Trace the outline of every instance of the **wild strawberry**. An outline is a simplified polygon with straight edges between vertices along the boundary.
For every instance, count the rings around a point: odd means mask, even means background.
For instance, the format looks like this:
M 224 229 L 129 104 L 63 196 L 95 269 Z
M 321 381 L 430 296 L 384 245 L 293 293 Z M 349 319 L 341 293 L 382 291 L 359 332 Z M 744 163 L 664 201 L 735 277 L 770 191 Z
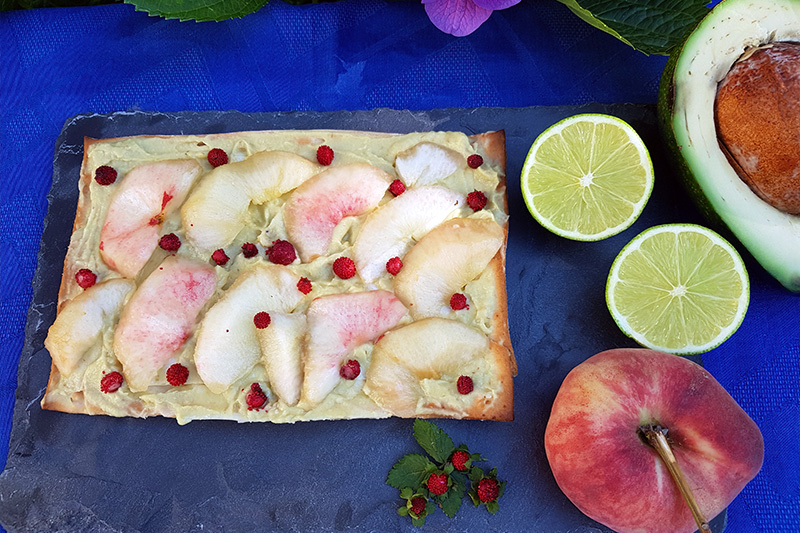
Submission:
M 334 261 L 333 266 L 333 271 L 339 278 L 344 279 L 349 279 L 353 277 L 356 272 L 355 265 L 352 259 L 345 257 L 339 257 Z
M 468 166 L 473 169 L 477 169 L 482 165 L 484 161 L 482 157 L 478 154 L 471 154 L 467 159 Z
M 270 315 L 266 312 L 261 312 L 255 313 L 254 318 L 254 324 L 257 329 L 264 329 L 268 327 L 271 323 L 271 319 Z
M 422 514 L 425 510 L 425 508 L 427 503 L 425 498 L 421 496 L 416 496 L 411 501 L 411 507 L 410 512 L 418 516 Z
M 470 455 L 466 451 L 460 450 L 456 450 L 451 457 L 451 462 L 456 470 L 461 471 L 466 471 L 467 469 L 466 462 L 470 459 Z
M 454 310 L 458 310 L 469 309 L 465 295 L 460 293 L 456 293 L 451 296 L 450 303 L 450 307 Z
M 273 241 L 272 245 L 267 251 L 268 260 L 273 263 L 283 265 L 290 265 L 297 257 L 294 246 L 288 241 L 278 239 L 278 240 Z
M 252 258 L 258 254 L 258 250 L 256 245 L 252 243 L 244 243 L 241 248 L 243 254 L 245 258 Z
M 78 271 L 75 276 L 76 281 L 81 288 L 86 289 L 92 286 L 96 283 L 97 277 L 91 270 L 84 268 Z
M 471 377 L 462 375 L 458 378 L 457 383 L 457 389 L 460 394 L 465 395 L 470 393 L 473 391 L 474 387 L 473 381 Z
M 113 168 L 109 166 L 104 165 L 97 168 L 95 172 L 95 179 L 97 183 L 104 186 L 109 185 L 114 183 L 117 177 L 117 171 Z
M 396 179 L 390 184 L 389 189 L 394 196 L 398 196 L 405 192 L 406 188 L 403 182 L 398 179 Z
M 308 294 L 312 289 L 312 284 L 308 278 L 303 277 L 298 281 L 297 286 L 298 290 L 304 294 Z
M 484 208 L 487 204 L 487 198 L 485 194 L 480 191 L 474 190 L 473 192 L 469 193 L 466 200 L 469 207 L 473 209 L 473 211 L 478 211 Z
M 355 360 L 349 360 L 341 366 L 339 372 L 341 377 L 347 380 L 353 380 L 357 378 L 360 374 L 361 370 L 359 361 Z
M 263 391 L 258 383 L 251 383 L 251 390 L 247 393 L 246 398 L 246 402 L 248 406 L 248 410 L 258 410 L 266 404 L 267 400 L 266 394 Z
M 227 164 L 229 160 L 227 153 L 223 150 L 219 148 L 213 148 L 208 152 L 207 157 L 208 162 L 214 167 L 218 167 L 222 165 Z
M 229 260 L 229 258 L 223 249 L 219 249 L 214 251 L 211 258 L 216 264 L 220 266 L 224 266 Z
M 159 245 L 163 250 L 171 252 L 176 252 L 180 248 L 181 244 L 180 238 L 174 233 L 170 233 L 162 236 L 159 241 Z
M 316 156 L 319 163 L 325 166 L 329 165 L 333 162 L 334 156 L 334 152 L 329 146 L 325 145 L 321 145 L 317 150 Z
M 492 478 L 487 477 L 480 480 L 477 487 L 477 493 L 478 497 L 481 502 L 493 502 L 498 498 L 499 492 L 499 488 L 497 480 Z
M 175 386 L 179 386 L 185 384 L 188 378 L 189 372 L 188 368 L 178 363 L 175 363 L 168 368 L 166 375 L 167 380 L 171 385 Z
M 429 476 L 427 483 L 427 487 L 431 494 L 438 495 L 442 495 L 447 491 L 448 487 L 448 478 L 447 474 L 441 473 L 434 473 Z
M 386 268 L 387 272 L 394 276 L 398 274 L 402 268 L 403 264 L 399 257 L 394 257 L 389 259 L 386 264 Z
M 101 380 L 100 388 L 102 392 L 107 393 L 113 393 L 117 391 L 121 386 L 124 380 L 124 379 L 121 373 L 116 371 L 113 371 L 103 376 Z

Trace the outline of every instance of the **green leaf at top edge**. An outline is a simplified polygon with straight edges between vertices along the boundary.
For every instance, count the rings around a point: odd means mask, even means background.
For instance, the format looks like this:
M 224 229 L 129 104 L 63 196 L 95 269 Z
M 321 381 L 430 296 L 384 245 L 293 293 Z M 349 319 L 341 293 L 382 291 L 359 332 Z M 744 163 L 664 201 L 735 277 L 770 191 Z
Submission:
M 689 31 L 694 28 L 708 11 L 706 5 L 708 0 L 559 0 L 581 19 L 593 26 L 621 40 L 635 49 L 647 54 L 657 54 L 668 55 L 671 50 L 681 42 Z
M 430 472 L 436 469 L 436 465 L 431 462 L 427 457 L 421 454 L 408 454 L 399 460 L 392 468 L 387 476 L 386 483 L 391 486 L 400 490 L 410 488 L 414 491 L 419 491 Z
M 438 463 L 443 464 L 448 460 L 455 448 L 452 439 L 445 432 L 429 421 L 421 419 L 416 419 L 414 423 L 414 437 L 422 448 Z
M 123 0 L 127 3 L 134 5 L 137 11 L 143 11 L 152 16 L 158 16 L 168 19 L 178 19 L 182 21 L 194 20 L 198 22 L 211 21 L 220 21 L 233 18 L 240 18 L 258 10 L 266 4 L 269 0 Z

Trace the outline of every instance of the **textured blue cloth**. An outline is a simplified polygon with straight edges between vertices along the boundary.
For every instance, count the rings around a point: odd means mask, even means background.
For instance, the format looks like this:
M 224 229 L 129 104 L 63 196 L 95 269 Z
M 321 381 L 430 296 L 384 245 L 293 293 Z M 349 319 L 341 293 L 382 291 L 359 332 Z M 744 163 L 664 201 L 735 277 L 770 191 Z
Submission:
M 623 102 L 654 103 L 665 58 L 644 56 L 585 24 L 554 0 L 530 0 L 495 14 L 470 37 L 455 38 L 436 31 L 417 2 L 350 1 L 299 7 L 276 1 L 246 18 L 219 23 L 183 23 L 152 18 L 128 5 L 0 13 L 0 170 L 2 257 L 0 322 L 0 457 L 6 458 L 18 362 L 24 339 L 24 326 L 51 175 L 54 143 L 66 119 L 77 113 L 138 109 L 168 111 L 230 109 L 245 111 L 369 109 L 379 107 L 422 109 L 447 107 L 516 106 Z M 704 356 L 705 365 L 761 427 L 767 445 L 763 470 L 729 508 L 729 532 L 800 531 L 800 393 L 800 297 L 789 294 L 751 261 L 752 302 L 743 326 L 728 342 Z

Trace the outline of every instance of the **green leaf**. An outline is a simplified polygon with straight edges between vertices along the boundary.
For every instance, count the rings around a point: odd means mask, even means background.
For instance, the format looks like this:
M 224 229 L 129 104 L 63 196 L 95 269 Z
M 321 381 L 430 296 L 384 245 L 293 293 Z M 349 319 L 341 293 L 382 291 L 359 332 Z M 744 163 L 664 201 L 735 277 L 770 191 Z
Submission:
M 418 418 L 414 423 L 414 437 L 423 449 L 437 462 L 442 464 L 447 461 L 454 450 L 454 445 L 452 439 L 442 430 L 432 423 Z
M 418 518 L 412 518 L 412 524 L 416 527 L 421 527 L 423 526 L 425 522 L 425 518 L 424 517 L 420 517 Z
M 709 0 L 559 0 L 579 17 L 593 26 L 606 32 L 645 54 L 658 54 L 667 55 L 703 17 L 708 11 L 706 5 Z
M 209 21 L 219 21 L 232 18 L 240 18 L 258 10 L 266 4 L 269 0 L 125 0 L 125 3 L 133 4 L 137 11 L 144 11 L 153 16 L 159 16 L 167 19 L 194 20 L 198 22 Z
M 406 487 L 401 490 L 400 494 L 401 498 L 408 499 L 412 497 L 414 492 L 413 491 L 410 487 Z
M 404 517 L 409 515 L 409 511 L 407 507 L 400 507 L 397 512 L 398 512 L 399 515 Z
M 476 482 L 483 478 L 484 474 L 483 470 L 479 467 L 475 466 L 473 466 L 470 471 L 468 476 L 471 481 Z
M 407 488 L 417 491 L 419 490 L 431 471 L 436 469 L 436 466 L 425 456 L 421 454 L 408 454 L 399 460 L 392 468 L 387 476 L 386 483 L 391 486 L 400 490 Z
M 487 502 L 486 505 L 487 510 L 493 515 L 497 513 L 499 509 L 499 505 L 497 501 L 493 501 L 491 502 Z
M 455 482 L 445 494 L 441 496 L 440 501 L 441 507 L 443 511 L 448 517 L 453 518 L 460 508 L 465 491 L 465 486 L 461 483 Z

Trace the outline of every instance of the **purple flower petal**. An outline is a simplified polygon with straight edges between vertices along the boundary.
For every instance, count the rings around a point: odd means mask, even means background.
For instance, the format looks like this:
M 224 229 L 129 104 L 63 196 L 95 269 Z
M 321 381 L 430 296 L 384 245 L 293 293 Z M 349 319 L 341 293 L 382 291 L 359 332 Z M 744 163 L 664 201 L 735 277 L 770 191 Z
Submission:
M 423 0 L 426 12 L 433 24 L 442 31 L 458 37 L 464 36 L 473 32 L 484 22 L 488 19 L 493 11 L 478 6 L 471 0 Z
M 508 8 L 518 4 L 521 0 L 473 0 L 476 5 L 485 9 L 494 10 L 500 10 Z

